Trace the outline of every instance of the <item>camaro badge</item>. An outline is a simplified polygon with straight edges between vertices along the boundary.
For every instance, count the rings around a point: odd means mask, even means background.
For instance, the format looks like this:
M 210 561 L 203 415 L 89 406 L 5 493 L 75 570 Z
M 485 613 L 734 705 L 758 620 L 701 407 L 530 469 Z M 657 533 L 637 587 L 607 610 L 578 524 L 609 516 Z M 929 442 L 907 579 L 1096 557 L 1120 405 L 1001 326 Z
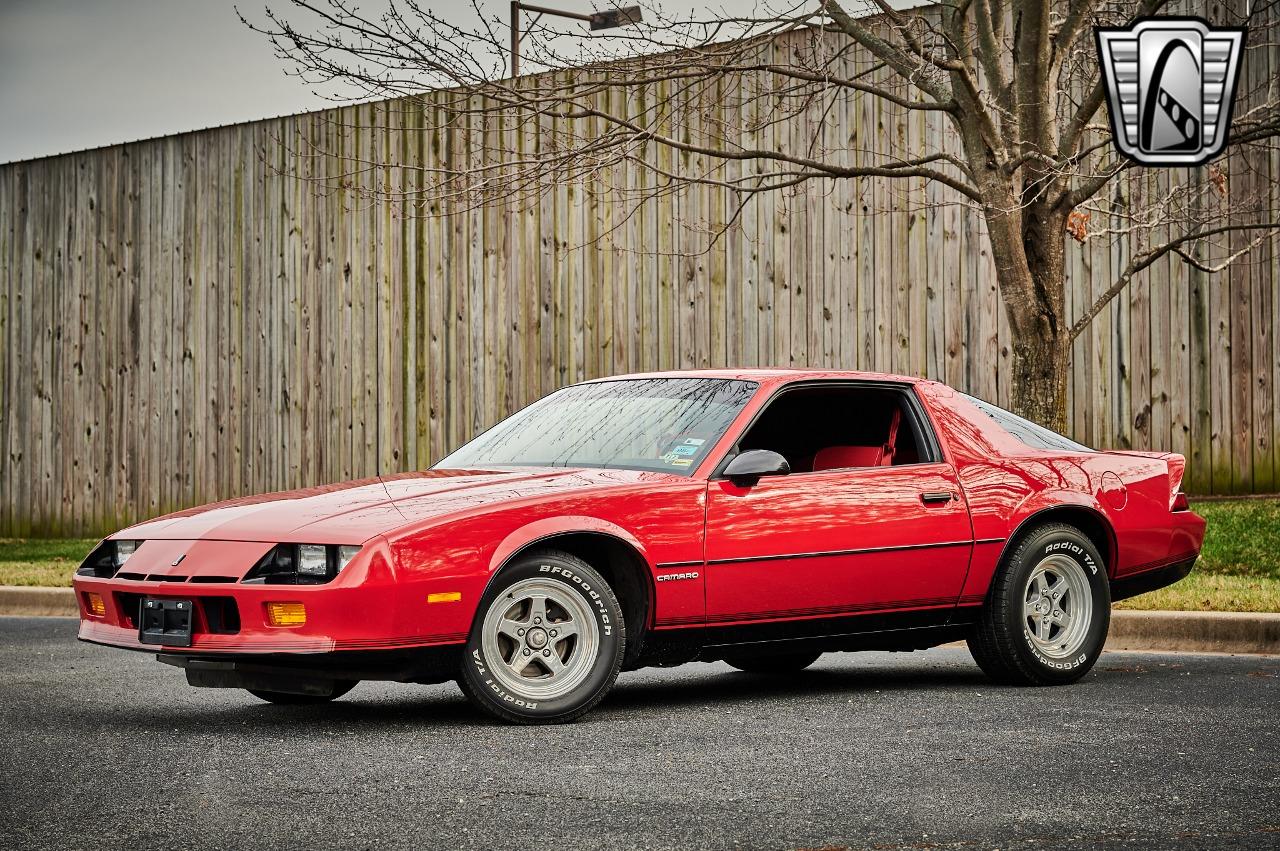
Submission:
M 1099 58 L 1106 87 L 1114 143 L 1122 153 L 1145 165 L 1167 166 L 1200 164 L 1219 154 L 1225 146 L 1239 71 L 1245 28 L 1213 28 L 1199 18 L 1154 18 L 1141 21 L 1128 28 L 1095 27 Z

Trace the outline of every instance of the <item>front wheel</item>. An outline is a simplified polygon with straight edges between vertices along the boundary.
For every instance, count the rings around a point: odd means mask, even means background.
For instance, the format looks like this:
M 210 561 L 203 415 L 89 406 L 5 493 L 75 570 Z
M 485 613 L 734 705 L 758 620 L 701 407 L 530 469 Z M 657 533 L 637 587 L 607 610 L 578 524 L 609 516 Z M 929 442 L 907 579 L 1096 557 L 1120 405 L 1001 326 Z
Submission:
M 599 573 L 581 559 L 563 552 L 544 551 L 524 557 L 498 575 L 482 601 L 468 641 L 459 685 L 474 705 L 501 720 L 514 723 L 560 723 L 570 721 L 590 710 L 609 692 L 620 670 L 625 648 L 625 628 L 621 608 L 611 588 Z
M 1022 685 L 1053 685 L 1074 682 L 1088 672 L 1101 654 L 1109 626 L 1110 603 L 1109 586 L 1102 558 L 1090 540 L 1074 527 L 1058 523 L 1042 525 L 1023 538 L 1002 563 L 995 576 L 980 621 L 967 641 L 974 659 L 988 676 L 998 682 Z

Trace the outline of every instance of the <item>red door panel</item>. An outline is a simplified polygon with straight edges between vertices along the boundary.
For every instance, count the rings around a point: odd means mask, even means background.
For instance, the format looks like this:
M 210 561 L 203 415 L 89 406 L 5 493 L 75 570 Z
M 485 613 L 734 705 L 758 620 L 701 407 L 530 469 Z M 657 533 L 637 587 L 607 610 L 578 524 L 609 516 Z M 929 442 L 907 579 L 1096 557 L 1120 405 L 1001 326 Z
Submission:
M 972 546 L 971 522 L 953 469 L 944 463 L 842 470 L 764 478 L 749 489 L 722 480 L 709 483 L 705 553 L 708 622 L 846 614 L 883 609 L 954 605 L 963 585 Z M 953 493 L 951 501 L 924 503 L 921 494 Z

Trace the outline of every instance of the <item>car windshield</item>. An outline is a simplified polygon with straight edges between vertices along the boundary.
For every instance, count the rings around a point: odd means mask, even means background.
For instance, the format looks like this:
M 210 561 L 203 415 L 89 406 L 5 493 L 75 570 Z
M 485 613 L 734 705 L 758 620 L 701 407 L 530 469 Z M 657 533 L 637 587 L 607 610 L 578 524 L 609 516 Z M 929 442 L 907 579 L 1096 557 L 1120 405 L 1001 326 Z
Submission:
M 630 469 L 690 475 L 753 395 L 757 383 L 739 380 L 696 378 L 654 378 L 605 381 L 571 386 L 555 392 L 506 419 L 437 463 L 436 468 L 478 468 L 500 466 L 552 466 Z

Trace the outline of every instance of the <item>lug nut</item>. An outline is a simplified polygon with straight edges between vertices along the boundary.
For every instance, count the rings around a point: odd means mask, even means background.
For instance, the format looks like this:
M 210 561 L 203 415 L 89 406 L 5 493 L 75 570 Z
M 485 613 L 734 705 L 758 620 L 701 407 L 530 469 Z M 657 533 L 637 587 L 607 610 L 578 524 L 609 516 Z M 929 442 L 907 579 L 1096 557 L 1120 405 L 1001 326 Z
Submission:
M 550 656 L 550 651 L 549 649 L 545 649 L 542 652 L 545 658 Z
M 529 656 L 531 651 L 527 648 L 523 651 L 525 656 Z
M 553 638 L 557 636 L 558 634 L 557 630 L 552 629 L 549 634 Z
M 543 618 L 539 617 L 535 617 L 534 619 L 534 623 L 537 624 L 541 624 Z
M 524 636 L 526 631 L 522 628 L 517 630 L 517 634 L 520 636 Z

